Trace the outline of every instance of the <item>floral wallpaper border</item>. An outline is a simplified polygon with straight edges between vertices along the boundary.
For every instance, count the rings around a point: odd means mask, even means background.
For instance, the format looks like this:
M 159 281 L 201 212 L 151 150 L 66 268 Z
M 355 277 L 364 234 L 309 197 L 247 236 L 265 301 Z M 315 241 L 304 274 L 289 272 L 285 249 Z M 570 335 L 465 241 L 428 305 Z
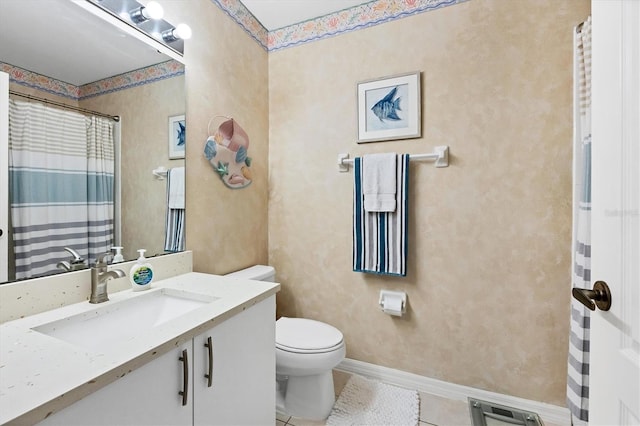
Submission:
M 216 5 L 232 19 L 237 23 L 257 42 L 268 51 L 267 46 L 268 32 L 262 25 L 239 0 L 210 0 Z
M 211 0 L 242 27 L 249 35 L 268 51 L 275 51 L 357 30 L 413 15 L 464 2 L 469 0 L 376 0 L 345 10 L 268 32 L 239 0 Z
M 174 60 L 165 62 L 111 77 L 81 86 L 77 86 L 12 65 L 0 62 L 0 70 L 9 74 L 11 82 L 77 101 L 154 82 L 165 79 L 179 76 L 184 74 L 184 65 Z
M 79 100 L 85 99 L 113 92 L 147 84 L 161 80 L 178 76 L 183 75 L 185 71 L 184 65 L 174 60 L 170 60 L 165 62 L 115 76 L 80 86 Z
M 21 68 L 6 63 L 0 62 L 0 71 L 9 74 L 10 82 L 25 86 L 73 100 L 79 100 L 80 87 Z

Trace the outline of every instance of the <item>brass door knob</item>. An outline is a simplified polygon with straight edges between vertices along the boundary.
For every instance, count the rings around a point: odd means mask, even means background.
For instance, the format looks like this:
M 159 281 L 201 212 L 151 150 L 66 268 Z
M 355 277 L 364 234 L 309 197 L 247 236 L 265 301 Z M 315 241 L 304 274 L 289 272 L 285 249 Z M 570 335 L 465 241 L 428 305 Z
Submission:
M 595 311 L 596 307 L 604 311 L 608 311 L 611 306 L 611 294 L 608 285 L 603 281 L 596 281 L 593 287 L 593 290 L 576 288 L 572 288 L 572 296 L 576 299 L 590 310 Z

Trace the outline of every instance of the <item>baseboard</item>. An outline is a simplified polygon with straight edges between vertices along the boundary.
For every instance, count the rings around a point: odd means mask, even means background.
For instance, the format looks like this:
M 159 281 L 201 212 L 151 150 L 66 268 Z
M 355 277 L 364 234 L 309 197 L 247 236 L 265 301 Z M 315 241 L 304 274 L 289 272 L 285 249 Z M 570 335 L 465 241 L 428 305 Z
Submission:
M 470 397 L 537 413 L 544 422 L 560 426 L 571 426 L 571 417 L 568 409 L 550 404 L 511 396 L 451 383 L 394 369 L 347 358 L 337 366 L 336 370 L 359 375 L 407 388 L 454 400 L 465 401 Z

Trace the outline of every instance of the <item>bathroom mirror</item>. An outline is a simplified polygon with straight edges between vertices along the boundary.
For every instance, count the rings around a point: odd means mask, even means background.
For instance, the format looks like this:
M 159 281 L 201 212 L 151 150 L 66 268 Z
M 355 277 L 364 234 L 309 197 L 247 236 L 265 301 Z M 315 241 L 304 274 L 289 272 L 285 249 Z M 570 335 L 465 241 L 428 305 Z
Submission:
M 79 87 L 86 84 L 159 64 L 172 63 L 172 69 L 179 71 L 171 75 L 148 79 L 122 90 L 107 91 L 101 95 L 78 100 L 68 100 L 24 84 L 10 84 L 10 90 L 48 99 L 111 115 L 121 116 L 121 151 L 117 158 L 116 170 L 120 168 L 121 203 L 120 208 L 123 252 L 126 260 L 134 259 L 138 248 L 147 248 L 147 257 L 165 253 L 164 240 L 166 201 L 166 182 L 153 175 L 152 170 L 159 167 L 169 169 L 185 166 L 184 159 L 170 160 L 167 145 L 169 117 L 185 114 L 184 66 L 155 48 L 94 15 L 74 2 L 67 0 L 0 0 L 0 62 Z M 26 100 L 11 95 L 11 99 Z M 9 263 L 14 260 L 10 254 Z

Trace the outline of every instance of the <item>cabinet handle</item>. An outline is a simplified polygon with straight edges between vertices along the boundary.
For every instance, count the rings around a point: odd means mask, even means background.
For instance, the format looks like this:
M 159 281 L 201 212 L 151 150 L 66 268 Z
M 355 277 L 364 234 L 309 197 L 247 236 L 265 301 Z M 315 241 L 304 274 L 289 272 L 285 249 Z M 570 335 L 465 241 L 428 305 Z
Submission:
M 182 356 L 178 359 L 183 362 L 183 391 L 179 391 L 179 393 L 182 397 L 182 405 L 185 406 L 187 405 L 188 395 L 188 382 L 189 382 L 188 378 L 189 374 L 188 357 L 188 353 L 186 349 L 182 350 Z
M 207 339 L 206 343 L 204 345 L 208 350 L 208 373 L 203 376 L 208 379 L 207 386 L 208 387 L 212 387 L 212 383 L 213 375 L 212 377 L 213 369 L 213 350 L 212 339 L 210 335 Z

